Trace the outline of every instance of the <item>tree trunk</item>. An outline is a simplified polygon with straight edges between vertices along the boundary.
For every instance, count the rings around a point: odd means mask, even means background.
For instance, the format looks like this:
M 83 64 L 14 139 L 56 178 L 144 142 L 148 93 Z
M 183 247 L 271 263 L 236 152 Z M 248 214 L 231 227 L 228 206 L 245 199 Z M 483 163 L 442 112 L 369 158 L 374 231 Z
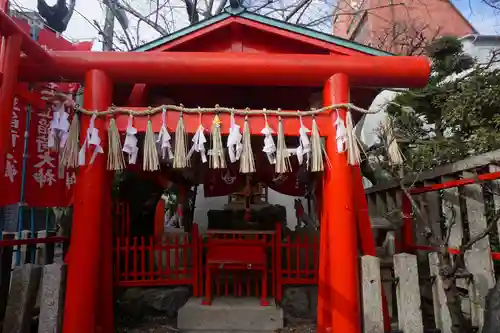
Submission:
M 447 251 L 446 247 L 441 247 L 439 255 L 439 274 L 441 277 L 443 282 L 443 286 L 452 323 L 452 327 L 451 329 L 452 333 L 473 333 L 471 322 L 465 317 L 461 307 L 461 303 L 462 301 L 456 284 L 455 269 L 451 262 L 451 257 Z
M 486 298 L 486 304 L 484 320 L 485 320 L 483 329 L 483 333 L 495 333 L 499 332 L 500 328 L 500 281 L 497 280 L 495 287 L 490 290 Z

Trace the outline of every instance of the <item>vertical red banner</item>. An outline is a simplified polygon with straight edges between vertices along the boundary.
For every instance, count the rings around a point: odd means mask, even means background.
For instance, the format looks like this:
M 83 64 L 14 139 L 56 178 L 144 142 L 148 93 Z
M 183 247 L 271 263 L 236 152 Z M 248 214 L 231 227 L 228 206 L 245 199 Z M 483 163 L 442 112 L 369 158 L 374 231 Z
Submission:
M 73 188 L 76 181 L 76 175 L 74 170 L 69 170 L 60 165 L 59 161 L 62 148 L 52 149 L 48 147 L 48 140 L 50 129 L 50 125 L 53 115 L 52 106 L 48 104 L 46 110 L 32 110 L 31 114 L 28 145 L 28 161 L 26 173 L 25 194 L 25 202 L 32 207 L 61 207 L 70 205 L 72 197 Z M 66 85 L 58 87 L 53 84 L 49 84 L 51 88 L 67 93 L 74 91 L 74 85 L 70 86 Z
M 6 160 L 3 175 L 0 179 L 0 186 L 1 190 L 0 199 L 0 206 L 8 205 L 20 202 L 21 198 L 22 172 L 24 145 L 24 135 L 26 128 L 26 119 L 27 107 L 17 98 L 15 98 L 12 113 L 10 132 L 11 142 L 11 147 L 6 156 Z
M 37 207 L 43 207 L 66 206 L 70 204 L 72 196 L 72 191 L 76 178 L 74 170 L 66 170 L 59 167 L 59 153 L 55 151 L 50 151 L 47 145 L 52 113 L 50 109 L 42 110 L 32 109 L 29 130 L 28 147 L 24 191 L 24 198 L 21 198 L 22 187 L 23 159 L 25 144 L 27 105 L 16 98 L 12 118 L 11 128 L 12 148 L 6 154 L 5 168 L 0 176 L 0 206 L 12 204 L 23 201 L 30 206 Z M 92 47 L 92 42 L 85 42 L 78 44 L 73 44 L 48 29 L 42 29 L 37 36 L 38 43 L 47 50 L 82 51 L 90 51 Z M 77 92 L 80 86 L 79 84 L 43 84 L 43 89 L 53 89 L 58 92 L 69 94 L 73 94 Z M 14 17 L 15 22 L 29 35 L 32 29 L 24 17 Z

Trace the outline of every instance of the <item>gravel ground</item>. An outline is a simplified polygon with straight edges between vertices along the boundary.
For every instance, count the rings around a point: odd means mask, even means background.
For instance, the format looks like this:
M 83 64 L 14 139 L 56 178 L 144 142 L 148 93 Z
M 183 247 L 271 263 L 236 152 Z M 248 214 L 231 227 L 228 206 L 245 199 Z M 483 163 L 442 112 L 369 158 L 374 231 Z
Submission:
M 288 326 L 277 332 L 278 333 L 316 333 L 316 326 L 313 324 L 305 324 L 301 325 L 293 326 Z
M 135 321 L 133 322 L 129 321 L 124 318 L 118 319 L 116 332 L 119 333 L 177 333 L 180 331 L 175 328 L 176 324 L 174 320 L 165 316 L 149 316 L 141 318 L 140 322 Z

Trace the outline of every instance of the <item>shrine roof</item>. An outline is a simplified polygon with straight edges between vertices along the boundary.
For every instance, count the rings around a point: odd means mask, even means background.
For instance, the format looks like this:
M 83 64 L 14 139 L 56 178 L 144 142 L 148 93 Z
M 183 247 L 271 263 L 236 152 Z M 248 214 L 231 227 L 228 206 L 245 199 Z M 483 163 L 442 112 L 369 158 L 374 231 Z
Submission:
M 282 21 L 248 11 L 244 8 L 237 8 L 227 7 L 219 14 L 182 29 L 171 34 L 163 36 L 157 39 L 147 43 L 133 50 L 137 52 L 151 51 L 179 40 L 191 34 L 203 34 L 203 30 L 207 30 L 223 24 L 226 21 L 233 19 L 241 19 L 251 21 L 275 30 L 288 33 L 288 38 L 296 37 L 308 42 L 314 42 L 314 44 L 322 43 L 324 47 L 329 45 L 344 49 L 349 50 L 353 53 L 374 56 L 387 56 L 393 54 L 349 40 L 301 26 Z

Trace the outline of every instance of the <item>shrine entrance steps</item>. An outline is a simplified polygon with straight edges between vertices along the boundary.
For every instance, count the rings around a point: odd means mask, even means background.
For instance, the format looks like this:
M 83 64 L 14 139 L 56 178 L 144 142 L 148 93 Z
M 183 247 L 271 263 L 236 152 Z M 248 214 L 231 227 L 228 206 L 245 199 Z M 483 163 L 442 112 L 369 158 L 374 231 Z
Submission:
M 202 298 L 190 298 L 186 304 L 178 311 L 177 327 L 183 333 L 225 333 L 234 332 L 255 333 L 274 332 L 275 330 L 283 328 L 283 310 L 274 303 L 274 301 L 270 301 L 270 306 L 261 306 L 259 298 L 255 297 L 245 297 L 241 298 L 227 297 L 216 297 L 213 301 L 212 305 L 202 305 Z

